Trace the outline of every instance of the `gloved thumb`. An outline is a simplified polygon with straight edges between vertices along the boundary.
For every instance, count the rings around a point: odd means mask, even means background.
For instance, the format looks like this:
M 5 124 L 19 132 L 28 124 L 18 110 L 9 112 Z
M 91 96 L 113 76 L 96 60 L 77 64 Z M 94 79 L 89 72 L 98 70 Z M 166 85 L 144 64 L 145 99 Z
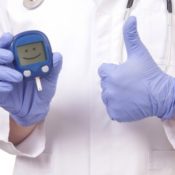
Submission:
M 54 53 L 53 56 L 53 68 L 47 78 L 47 80 L 49 80 L 51 82 L 56 83 L 57 81 L 58 76 L 60 71 L 62 67 L 62 55 L 59 53 Z
M 129 57 L 133 54 L 144 54 L 145 50 L 147 52 L 141 40 L 140 39 L 137 29 L 137 21 L 135 17 L 131 16 L 132 17 L 129 17 L 125 24 L 123 28 L 123 32 L 124 38 L 125 43 L 128 56 L 128 58 L 132 58 L 133 57 Z
M 113 64 L 111 64 L 103 63 L 98 69 L 98 74 L 102 79 L 107 77 L 111 75 L 113 75 L 114 71 L 117 69 L 117 65 Z
M 4 48 L 8 47 L 11 43 L 13 39 L 13 38 L 12 34 L 8 33 L 4 33 L 0 38 L 0 48 Z

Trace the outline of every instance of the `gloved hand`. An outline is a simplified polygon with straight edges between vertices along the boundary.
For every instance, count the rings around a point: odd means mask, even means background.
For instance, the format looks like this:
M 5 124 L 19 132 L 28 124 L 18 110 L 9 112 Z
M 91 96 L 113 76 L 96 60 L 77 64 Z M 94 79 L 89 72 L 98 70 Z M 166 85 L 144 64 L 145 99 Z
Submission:
M 42 79 L 43 91 L 39 92 L 37 91 L 35 81 L 33 80 L 24 80 L 22 74 L 15 70 L 12 63 L 14 59 L 12 52 L 7 49 L 11 43 L 13 38 L 11 34 L 5 33 L 0 39 L 0 106 L 10 113 L 10 116 L 19 124 L 23 126 L 28 126 L 39 122 L 44 120 L 49 110 L 49 105 L 54 94 L 56 89 L 58 75 L 61 69 L 62 63 L 62 59 L 61 55 L 57 53 L 53 54 L 53 69 L 49 75 Z
M 175 116 L 175 79 L 172 77 L 166 74 L 157 66 L 152 57 L 141 41 L 137 32 L 137 26 L 135 17 L 130 17 L 127 21 L 124 26 L 124 39 L 126 47 L 128 57 L 126 62 L 120 65 L 110 64 L 103 64 L 99 69 L 99 74 L 101 78 L 102 94 L 102 98 L 104 103 L 111 118 L 120 122 L 126 122 L 139 120 L 151 116 L 157 116 L 164 120 L 169 119 Z

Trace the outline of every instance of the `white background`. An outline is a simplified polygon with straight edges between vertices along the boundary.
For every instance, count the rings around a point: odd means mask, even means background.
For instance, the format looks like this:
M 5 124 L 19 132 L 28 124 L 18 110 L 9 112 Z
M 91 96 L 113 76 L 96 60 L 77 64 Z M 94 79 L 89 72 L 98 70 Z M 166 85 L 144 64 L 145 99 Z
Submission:
M 0 175 L 12 175 L 15 160 L 15 156 L 8 154 L 1 150 L 0 151 Z

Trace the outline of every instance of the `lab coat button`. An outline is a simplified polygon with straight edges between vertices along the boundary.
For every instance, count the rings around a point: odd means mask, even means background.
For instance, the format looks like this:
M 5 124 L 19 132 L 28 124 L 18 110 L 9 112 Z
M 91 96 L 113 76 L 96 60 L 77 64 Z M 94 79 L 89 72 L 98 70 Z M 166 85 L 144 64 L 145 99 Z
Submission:
M 31 75 L 31 71 L 29 70 L 25 70 L 23 73 L 24 76 L 26 77 L 30 77 Z
M 42 72 L 47 73 L 49 72 L 49 67 L 46 65 L 42 67 Z
M 40 6 L 44 1 L 45 0 L 23 0 L 23 3 L 24 7 L 30 10 L 34 9 Z

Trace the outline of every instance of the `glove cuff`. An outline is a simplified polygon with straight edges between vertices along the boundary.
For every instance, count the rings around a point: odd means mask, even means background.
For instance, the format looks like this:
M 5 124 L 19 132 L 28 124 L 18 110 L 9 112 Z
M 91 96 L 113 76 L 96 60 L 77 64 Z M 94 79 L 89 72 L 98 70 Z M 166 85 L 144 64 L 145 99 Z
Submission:
M 10 118 L 11 116 L 15 122 L 20 125 L 26 127 L 42 122 L 46 117 L 48 113 L 49 109 L 49 107 L 46 109 L 45 107 L 45 112 L 39 113 L 36 115 L 29 113 L 27 115 L 23 116 L 21 116 L 17 114 L 18 115 L 12 114 L 10 114 Z

